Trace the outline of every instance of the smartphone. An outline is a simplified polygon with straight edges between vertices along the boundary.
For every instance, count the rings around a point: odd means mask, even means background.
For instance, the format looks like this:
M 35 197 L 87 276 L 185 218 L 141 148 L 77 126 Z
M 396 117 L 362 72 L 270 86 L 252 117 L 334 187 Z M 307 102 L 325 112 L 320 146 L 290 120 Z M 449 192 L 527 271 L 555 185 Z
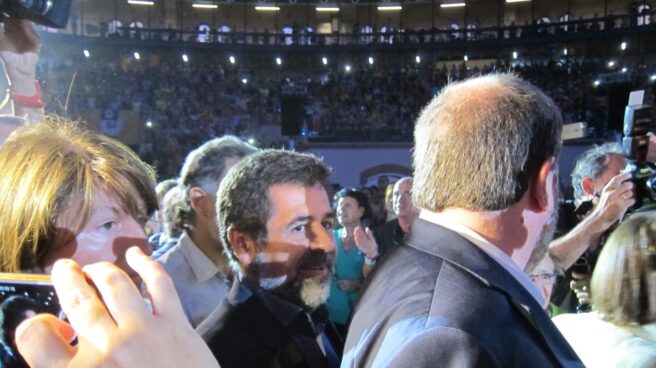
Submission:
M 37 314 L 44 313 L 51 313 L 59 318 L 63 316 L 55 291 L 50 281 L 50 276 L 37 274 L 0 273 L 0 328 L 2 332 L 0 340 L 0 367 L 17 368 L 23 368 L 28 366 L 18 352 L 15 344 L 14 337 L 16 327 L 24 320 Z

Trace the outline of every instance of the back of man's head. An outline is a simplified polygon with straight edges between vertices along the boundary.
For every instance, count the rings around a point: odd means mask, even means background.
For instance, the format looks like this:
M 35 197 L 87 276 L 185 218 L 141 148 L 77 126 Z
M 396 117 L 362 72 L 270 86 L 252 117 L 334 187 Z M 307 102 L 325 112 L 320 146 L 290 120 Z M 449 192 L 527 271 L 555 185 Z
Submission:
M 312 155 L 280 150 L 263 150 L 244 159 L 231 170 L 222 182 L 217 195 L 217 218 L 221 241 L 232 262 L 234 268 L 238 268 L 238 260 L 230 245 L 228 237 L 228 229 L 232 227 L 258 241 L 265 241 L 267 237 L 266 226 L 271 211 L 268 195 L 268 189 L 275 184 L 298 184 L 309 187 L 318 183 L 325 186 L 328 182 L 330 172 L 326 165 L 318 158 Z
M 417 207 L 438 211 L 447 207 L 457 207 L 471 210 L 488 211 L 505 209 L 518 201 L 527 190 L 529 183 L 545 160 L 558 155 L 560 148 L 560 136 L 562 128 L 562 119 L 560 111 L 551 99 L 533 85 L 509 74 L 492 74 L 448 85 L 424 108 L 417 121 L 415 132 L 413 199 Z
M 190 152 L 186 158 L 180 173 L 179 182 L 185 189 L 185 198 L 186 206 L 179 206 L 183 211 L 179 217 L 183 219 L 182 224 L 184 228 L 189 230 L 193 229 L 193 224 L 195 217 L 194 211 L 190 203 L 189 190 L 194 187 L 199 187 L 211 195 L 215 195 L 217 190 L 226 170 L 226 160 L 234 158 L 241 159 L 257 151 L 256 148 L 234 136 L 224 136 L 224 137 L 212 139 Z

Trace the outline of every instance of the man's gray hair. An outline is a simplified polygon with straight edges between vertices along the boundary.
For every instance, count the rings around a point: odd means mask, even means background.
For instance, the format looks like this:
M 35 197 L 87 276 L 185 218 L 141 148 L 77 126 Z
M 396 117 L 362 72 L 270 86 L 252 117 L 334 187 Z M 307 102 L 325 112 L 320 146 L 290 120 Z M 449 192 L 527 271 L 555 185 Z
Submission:
M 449 207 L 488 211 L 505 209 L 520 200 L 532 179 L 546 160 L 559 155 L 562 118 L 560 111 L 553 101 L 535 86 L 511 74 L 491 74 L 448 85 L 423 109 L 417 121 L 415 131 L 413 201 L 418 207 L 436 211 Z
M 195 218 L 195 213 L 191 206 L 189 195 L 189 190 L 194 187 L 199 187 L 209 194 L 215 195 L 219 185 L 223 177 L 226 166 L 226 160 L 232 158 L 243 158 L 257 151 L 256 148 L 236 137 L 232 136 L 225 136 L 220 138 L 216 138 L 206 142 L 188 154 L 183 165 L 180 173 L 179 182 L 185 189 L 183 198 L 185 203 L 176 207 L 182 211 L 176 217 L 182 218 L 181 223 L 184 229 L 193 230 L 193 225 Z
M 265 242 L 267 237 L 266 225 L 271 211 L 268 194 L 269 188 L 276 184 L 298 184 L 308 187 L 318 184 L 327 185 L 330 173 L 328 168 L 320 159 L 313 155 L 280 150 L 269 149 L 258 152 L 244 159 L 229 172 L 221 183 L 218 191 L 216 209 L 220 238 L 227 253 L 234 269 L 240 269 L 239 262 L 230 244 L 228 236 L 228 229 L 232 228 L 246 234 L 259 243 Z
M 574 168 L 571 174 L 572 180 L 572 184 L 574 191 L 574 198 L 579 199 L 585 195 L 582 185 L 583 179 L 587 177 L 596 180 L 602 176 L 608 167 L 611 155 L 623 155 L 622 147 L 616 143 L 606 143 L 595 147 L 584 152 L 578 157 Z

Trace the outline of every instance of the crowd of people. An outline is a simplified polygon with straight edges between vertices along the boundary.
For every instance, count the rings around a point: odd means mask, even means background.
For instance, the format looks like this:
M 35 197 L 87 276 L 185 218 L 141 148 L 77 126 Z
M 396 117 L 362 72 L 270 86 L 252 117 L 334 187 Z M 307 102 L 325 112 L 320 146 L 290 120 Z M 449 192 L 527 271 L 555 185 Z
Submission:
M 281 106 L 287 92 L 299 88 L 303 90 L 300 134 L 310 139 L 335 142 L 411 142 L 415 119 L 423 106 L 449 81 L 457 81 L 478 75 L 501 71 L 511 71 L 539 86 L 555 99 L 567 123 L 586 121 L 598 137 L 606 136 L 608 98 L 594 93 L 594 81 L 599 73 L 608 71 L 604 62 L 584 62 L 555 60 L 546 62 L 505 64 L 501 63 L 470 67 L 466 63 L 446 65 L 434 70 L 426 66 L 396 69 L 373 67 L 347 72 L 336 70 L 286 78 L 277 73 L 246 71 L 223 61 L 209 60 L 188 63 L 167 61 L 150 62 L 131 59 L 112 58 L 99 60 L 82 60 L 76 63 L 44 62 L 38 71 L 39 79 L 44 81 L 44 99 L 47 112 L 70 116 L 83 116 L 90 111 L 116 116 L 120 110 L 132 110 L 139 114 L 142 125 L 150 122 L 136 150 L 145 160 L 155 166 L 162 176 L 175 176 L 186 153 L 209 137 L 227 134 L 258 139 L 262 145 L 283 146 L 284 138 L 280 135 L 262 136 L 264 131 L 276 130 L 281 121 Z
M 10 108 L 31 120 L 0 119 L 2 138 L 0 150 L 0 209 L 0 271 L 50 273 L 66 321 L 32 307 L 11 324 L 15 331 L 3 331 L 2 364 L 22 359 L 32 367 L 69 366 L 329 367 L 536 366 L 617 366 L 650 367 L 656 365 L 656 280 L 656 216 L 634 213 L 638 200 L 631 174 L 621 170 L 627 162 L 614 145 L 604 145 L 579 157 L 573 183 L 583 220 L 563 237 L 553 240 L 558 213 L 558 160 L 564 119 L 557 102 L 541 89 L 516 75 L 452 69 L 454 77 L 417 115 L 413 128 L 413 177 L 404 177 L 390 185 L 381 179 L 380 188 L 344 189 L 329 197 L 330 168 L 313 154 L 274 149 L 259 149 L 232 135 L 206 140 L 186 151 L 175 178 L 156 185 L 155 172 L 133 150 L 113 139 L 56 116 L 44 116 L 41 88 L 35 81 L 39 44 L 29 22 L 9 19 L 0 34 L 0 54 L 11 81 Z M 592 312 L 573 316 L 558 316 L 552 323 L 551 288 L 559 270 L 569 269 L 581 255 L 598 252 L 591 276 Z M 116 97 L 116 103 L 146 104 L 151 90 L 132 85 L 127 96 Z M 642 159 L 656 162 L 656 135 L 651 135 Z M 149 254 L 154 243 L 164 253 L 156 259 Z M 595 332 L 593 345 L 581 326 Z M 527 76 L 543 69 L 523 68 Z M 150 240 L 146 229 L 160 234 Z

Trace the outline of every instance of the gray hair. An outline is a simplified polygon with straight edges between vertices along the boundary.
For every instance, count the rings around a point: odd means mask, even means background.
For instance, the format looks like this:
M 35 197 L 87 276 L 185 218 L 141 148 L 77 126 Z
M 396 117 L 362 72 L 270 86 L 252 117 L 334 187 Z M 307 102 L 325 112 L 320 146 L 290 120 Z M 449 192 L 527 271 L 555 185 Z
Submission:
M 179 183 L 185 188 L 183 198 L 185 203 L 176 207 L 182 211 L 175 216 L 180 218 L 182 227 L 187 230 L 193 230 L 193 224 L 195 220 L 195 213 L 191 206 L 189 195 L 189 190 L 194 187 L 201 187 L 205 192 L 215 195 L 219 185 L 225 174 L 226 160 L 232 158 L 243 158 L 257 151 L 256 148 L 236 137 L 232 136 L 225 136 L 220 138 L 216 138 L 206 142 L 202 145 L 190 152 L 186 158 L 180 173 Z
M 562 116 L 556 104 L 538 88 L 510 74 L 492 74 L 448 85 L 423 109 L 417 121 L 415 131 L 413 198 L 413 202 L 419 207 L 435 211 L 450 207 L 489 211 L 505 209 L 519 200 L 528 188 L 529 182 L 548 158 L 558 156 L 560 149 L 560 136 L 562 128 Z
M 229 172 L 221 183 L 217 196 L 216 211 L 220 237 L 225 250 L 230 259 L 234 269 L 241 269 L 228 237 L 228 231 L 230 227 L 248 235 L 259 243 L 264 242 L 267 237 L 266 225 L 270 215 L 270 205 L 268 195 L 269 188 L 274 185 L 287 183 L 298 184 L 309 187 L 318 183 L 325 186 L 328 182 L 330 172 L 326 165 L 318 158 L 313 155 L 280 150 L 269 149 L 254 154 L 244 159 Z
M 585 195 L 582 185 L 583 179 L 587 177 L 596 180 L 602 176 L 608 167 L 609 163 L 609 159 L 611 155 L 622 155 L 622 149 L 620 145 L 616 143 L 607 143 L 594 147 L 584 152 L 578 157 L 574 168 L 571 174 L 572 180 L 572 184 L 574 191 L 574 198 L 580 198 Z

